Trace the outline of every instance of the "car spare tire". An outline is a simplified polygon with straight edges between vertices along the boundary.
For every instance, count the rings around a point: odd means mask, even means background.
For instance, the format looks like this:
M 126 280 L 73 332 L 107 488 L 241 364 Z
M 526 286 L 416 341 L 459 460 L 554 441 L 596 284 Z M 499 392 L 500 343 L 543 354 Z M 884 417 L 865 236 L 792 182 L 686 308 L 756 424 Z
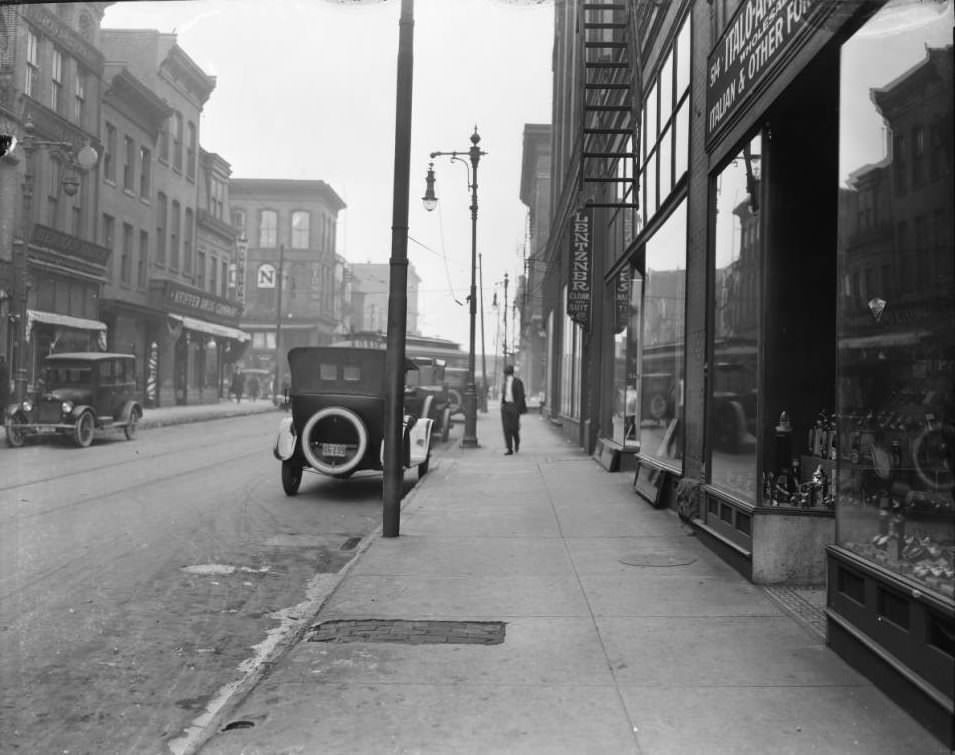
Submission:
M 355 412 L 343 407 L 326 407 L 313 414 L 306 423 L 302 433 L 302 451 L 309 464 L 316 470 L 329 475 L 342 475 L 355 469 L 363 458 L 368 446 L 368 433 L 363 421 Z

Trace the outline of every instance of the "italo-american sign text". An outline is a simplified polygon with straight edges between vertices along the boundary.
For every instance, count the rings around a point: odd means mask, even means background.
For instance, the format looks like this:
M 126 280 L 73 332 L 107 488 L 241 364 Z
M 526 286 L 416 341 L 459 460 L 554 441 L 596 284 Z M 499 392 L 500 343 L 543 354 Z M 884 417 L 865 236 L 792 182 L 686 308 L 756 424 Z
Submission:
M 729 122 L 742 105 L 782 62 L 801 39 L 812 33 L 821 19 L 832 6 L 831 0 L 744 0 L 730 21 L 720 40 L 708 57 L 706 136 L 707 142 Z
M 567 314 L 572 320 L 586 327 L 589 323 L 591 300 L 591 274 L 593 235 L 593 225 L 592 210 L 586 208 L 576 211 L 572 219 L 567 308 Z

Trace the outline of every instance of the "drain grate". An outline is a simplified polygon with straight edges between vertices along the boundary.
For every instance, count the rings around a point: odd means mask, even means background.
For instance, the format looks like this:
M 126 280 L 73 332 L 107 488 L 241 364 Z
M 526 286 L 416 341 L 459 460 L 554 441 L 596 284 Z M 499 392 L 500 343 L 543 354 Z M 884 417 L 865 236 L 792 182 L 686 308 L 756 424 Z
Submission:
M 498 621 L 450 621 L 428 620 L 362 619 L 358 620 L 330 620 L 314 626 L 308 640 L 314 642 L 381 642 L 411 644 L 466 644 L 489 645 L 502 644 L 505 638 L 505 623 Z
M 620 563 L 632 566 L 659 567 L 665 567 L 684 566 L 693 564 L 698 559 L 691 557 L 679 557 L 667 554 L 651 553 L 635 553 L 619 559 Z

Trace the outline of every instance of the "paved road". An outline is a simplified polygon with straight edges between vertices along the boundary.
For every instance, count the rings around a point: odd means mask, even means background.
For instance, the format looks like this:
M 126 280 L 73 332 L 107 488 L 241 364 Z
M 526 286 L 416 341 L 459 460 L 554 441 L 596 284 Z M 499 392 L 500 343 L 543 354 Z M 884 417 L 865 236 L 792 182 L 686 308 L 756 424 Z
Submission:
M 216 692 L 256 656 L 255 648 L 280 627 L 273 613 L 301 603 L 316 573 L 336 572 L 352 555 L 348 549 L 381 522 L 381 475 L 357 475 L 346 482 L 308 475 L 297 498 L 284 496 L 270 446 L 277 420 L 272 413 L 141 431 L 137 440 L 102 439 L 86 450 L 53 443 L 0 451 L 0 748 L 6 753 L 158 753 L 196 719 Z

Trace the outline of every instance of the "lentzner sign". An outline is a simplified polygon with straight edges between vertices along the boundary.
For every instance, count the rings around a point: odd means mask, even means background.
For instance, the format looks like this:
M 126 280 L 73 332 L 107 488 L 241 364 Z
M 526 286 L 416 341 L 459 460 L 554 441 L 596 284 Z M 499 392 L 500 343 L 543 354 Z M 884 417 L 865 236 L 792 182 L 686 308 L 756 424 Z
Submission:
M 740 110 L 742 105 L 775 71 L 813 30 L 835 5 L 831 0 L 743 0 L 717 44 L 708 57 L 706 132 L 707 144 Z
M 593 217 L 591 208 L 583 208 L 574 213 L 571 226 L 571 240 L 567 308 L 567 315 L 575 322 L 585 327 L 589 327 L 592 285 L 591 280 L 591 272 L 593 245 Z

